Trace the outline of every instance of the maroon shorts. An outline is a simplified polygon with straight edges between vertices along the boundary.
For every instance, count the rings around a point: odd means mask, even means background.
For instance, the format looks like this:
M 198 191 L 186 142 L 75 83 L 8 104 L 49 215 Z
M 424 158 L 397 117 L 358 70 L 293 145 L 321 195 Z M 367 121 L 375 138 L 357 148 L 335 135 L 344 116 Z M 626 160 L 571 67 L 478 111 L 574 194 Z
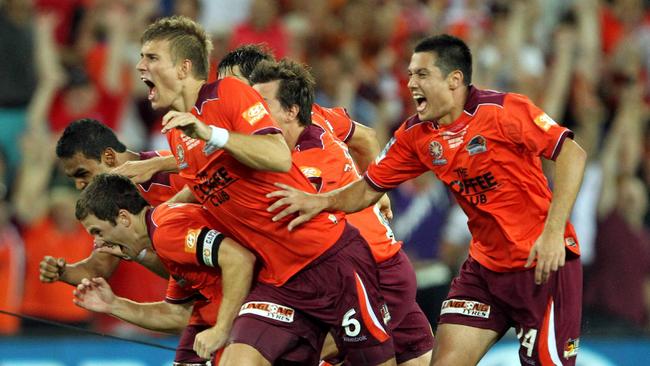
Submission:
M 193 349 L 194 342 L 196 335 L 202 331 L 211 327 L 210 325 L 188 325 L 183 331 L 180 337 L 174 360 L 175 364 L 186 365 L 206 365 L 207 360 L 200 358 Z
M 329 329 L 333 330 L 336 339 L 349 350 L 348 358 L 357 365 L 383 363 L 395 355 L 388 328 L 384 325 L 385 305 L 379 290 L 377 268 L 366 242 L 354 227 L 347 225 L 341 237 L 333 246 L 280 287 L 259 283 L 254 286 L 241 309 L 238 317 L 235 321 L 231 335 L 233 342 L 247 344 L 255 348 L 271 363 L 284 359 L 287 354 L 306 354 L 305 348 L 311 349 L 310 360 L 291 360 L 317 365 L 323 340 Z
M 389 327 L 392 333 L 397 363 L 402 363 L 420 356 L 433 349 L 433 337 L 431 327 L 426 316 L 422 311 L 416 301 L 417 284 L 414 270 L 406 254 L 401 249 L 395 256 L 377 265 L 379 269 L 380 290 L 387 304 L 390 315 Z
M 452 281 L 450 292 L 441 309 L 439 324 L 459 324 L 474 327 L 493 330 L 502 335 L 511 327 L 515 327 L 520 343 L 519 356 L 522 364 L 559 365 L 574 365 L 579 344 L 581 317 L 582 287 L 582 268 L 579 258 L 567 260 L 564 267 L 551 274 L 547 283 L 540 285 L 534 284 L 534 269 L 502 273 L 490 271 L 469 256 L 461 268 L 459 276 Z

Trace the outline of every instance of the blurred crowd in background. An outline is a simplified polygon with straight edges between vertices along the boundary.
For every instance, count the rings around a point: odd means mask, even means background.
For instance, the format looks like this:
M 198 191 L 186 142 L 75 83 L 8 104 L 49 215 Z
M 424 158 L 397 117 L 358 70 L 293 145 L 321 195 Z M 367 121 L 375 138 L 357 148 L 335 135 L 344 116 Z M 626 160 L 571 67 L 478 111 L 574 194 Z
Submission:
M 642 0 L 225 0 L 0 0 L 0 235 L 0 309 L 116 333 L 135 331 L 122 323 L 86 312 L 72 304 L 72 287 L 65 284 L 42 284 L 38 278 L 38 265 L 44 255 L 66 258 L 69 264 L 84 258 L 92 251 L 92 239 L 74 219 L 75 188 L 58 169 L 53 146 L 62 130 L 73 120 L 84 117 L 95 118 L 110 126 L 132 151 L 166 149 L 166 141 L 160 133 L 160 115 L 150 110 L 146 89 L 135 70 L 140 48 L 139 35 L 151 20 L 176 13 L 198 20 L 214 38 L 212 81 L 217 77 L 214 67 L 225 53 L 245 43 L 265 43 L 278 58 L 288 57 L 308 64 L 317 80 L 317 103 L 326 106 L 345 106 L 354 119 L 375 129 L 381 145 L 415 108 L 406 85 L 408 64 L 414 44 L 424 36 L 445 32 L 461 37 L 469 44 L 474 56 L 474 86 L 525 94 L 559 123 L 569 126 L 589 155 L 588 167 L 572 218 L 580 239 L 584 269 L 584 335 L 613 334 L 650 335 L 650 216 L 648 210 L 650 167 L 650 2 Z M 450 280 L 466 256 L 470 238 L 465 217 L 441 183 L 428 173 L 392 191 L 393 228 L 417 268 L 420 304 L 434 324 Z M 111 281 L 117 294 L 143 301 L 157 301 L 163 298 L 165 281 L 128 262 Z M 0 315 L 0 334 L 30 334 L 44 328 L 40 323 Z

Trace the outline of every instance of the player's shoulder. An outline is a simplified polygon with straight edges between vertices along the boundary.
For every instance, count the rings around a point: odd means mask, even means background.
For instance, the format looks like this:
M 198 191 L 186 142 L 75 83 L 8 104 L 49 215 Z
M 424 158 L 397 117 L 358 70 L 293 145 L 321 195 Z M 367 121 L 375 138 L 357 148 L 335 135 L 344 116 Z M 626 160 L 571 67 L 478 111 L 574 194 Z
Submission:
M 477 111 L 484 107 L 492 108 L 503 109 L 509 94 L 501 91 L 486 89 L 480 89 L 470 85 L 468 96 L 464 108 L 465 112 L 471 115 L 475 115 Z
M 198 217 L 203 216 L 204 212 L 206 209 L 199 205 L 187 203 L 164 203 L 154 208 L 152 215 L 152 220 L 158 227 L 165 226 L 172 224 L 180 224 L 184 221 L 196 219 Z

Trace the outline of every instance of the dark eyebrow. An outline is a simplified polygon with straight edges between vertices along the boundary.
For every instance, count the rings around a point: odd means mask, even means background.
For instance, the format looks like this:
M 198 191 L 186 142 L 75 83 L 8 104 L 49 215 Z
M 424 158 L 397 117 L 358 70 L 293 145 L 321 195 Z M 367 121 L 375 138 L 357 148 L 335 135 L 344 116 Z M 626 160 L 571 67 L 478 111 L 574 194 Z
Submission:
M 88 171 L 82 168 L 78 168 L 78 169 L 74 171 L 74 173 L 70 176 L 75 177 L 81 177 L 86 174 L 88 173 Z

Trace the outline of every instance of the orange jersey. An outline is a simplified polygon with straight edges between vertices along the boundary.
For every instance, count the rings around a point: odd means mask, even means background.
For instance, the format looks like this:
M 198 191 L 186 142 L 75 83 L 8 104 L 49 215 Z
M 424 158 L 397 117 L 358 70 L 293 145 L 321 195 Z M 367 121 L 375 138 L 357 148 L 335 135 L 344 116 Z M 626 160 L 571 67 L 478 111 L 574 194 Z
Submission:
M 168 200 L 184 187 L 185 183 L 183 179 L 177 174 L 164 172 L 160 172 L 153 175 L 149 181 L 142 183 L 136 185 L 143 198 L 151 205 L 156 206 Z M 155 157 L 171 155 L 171 152 L 167 150 L 161 150 L 159 151 L 149 151 L 140 153 L 140 160 L 147 160 Z
M 573 135 L 571 131 L 558 125 L 547 115 L 522 95 L 480 90 L 470 86 L 470 92 L 462 115 L 449 126 L 438 126 L 435 122 L 421 121 L 415 115 L 403 124 L 374 163 L 370 165 L 366 174 L 366 181 L 377 190 L 388 190 L 429 170 L 448 186 L 469 218 L 468 225 L 473 237 L 470 247 L 470 255 L 487 268 L 500 272 L 523 269 L 532 246 L 543 230 L 552 195 L 542 171 L 540 157 L 555 160 L 565 138 Z M 579 248 L 573 226 L 567 222 L 565 234 L 565 247 L 579 256 Z
M 216 261 L 218 249 L 218 243 L 225 237 L 219 231 L 215 230 L 212 216 L 204 207 L 194 204 L 163 204 L 147 212 L 147 229 L 155 251 L 170 274 L 165 301 L 172 303 L 184 303 L 194 300 L 198 300 L 199 307 L 194 310 L 189 324 L 205 324 L 214 325 L 222 296 L 221 272 Z M 208 303 L 202 304 L 206 298 Z
M 338 139 L 328 132 L 325 117 L 319 114 L 312 113 L 312 125 L 306 127 L 300 136 L 292 153 L 292 159 L 302 172 L 312 183 L 320 194 L 343 187 L 359 179 L 360 176 L 346 146 Z M 349 222 L 359 229 L 360 233 L 369 244 L 373 255 L 378 264 L 394 256 L 401 249 L 401 242 L 396 241 L 392 231 L 384 217 L 379 211 L 379 205 L 376 204 L 359 212 L 345 215 Z
M 345 226 L 343 213 L 323 213 L 292 231 L 288 232 L 287 225 L 291 218 L 276 222 L 271 221 L 275 213 L 267 212 L 267 208 L 274 200 L 266 198 L 266 194 L 277 190 L 273 183 L 280 182 L 311 193 L 316 191 L 294 163 L 288 173 L 280 173 L 254 170 L 242 164 L 224 150 L 207 151 L 203 141 L 190 138 L 177 129 L 168 132 L 167 137 L 178 164 L 181 176 L 189 181 L 188 185 L 198 200 L 209 209 L 218 223 L 237 241 L 257 254 L 262 266 L 259 278 L 263 282 L 279 286 L 332 246 L 341 235 Z M 251 135 L 281 132 L 270 116 L 266 104 L 256 91 L 249 86 L 234 78 L 224 78 L 212 84 L 203 85 L 192 113 L 205 123 L 224 128 L 235 133 Z
M 334 135 L 341 141 L 347 143 L 353 135 L 355 130 L 356 125 L 345 109 L 341 107 L 327 108 L 314 103 L 312 106 L 312 118 L 318 120 L 319 125 Z

